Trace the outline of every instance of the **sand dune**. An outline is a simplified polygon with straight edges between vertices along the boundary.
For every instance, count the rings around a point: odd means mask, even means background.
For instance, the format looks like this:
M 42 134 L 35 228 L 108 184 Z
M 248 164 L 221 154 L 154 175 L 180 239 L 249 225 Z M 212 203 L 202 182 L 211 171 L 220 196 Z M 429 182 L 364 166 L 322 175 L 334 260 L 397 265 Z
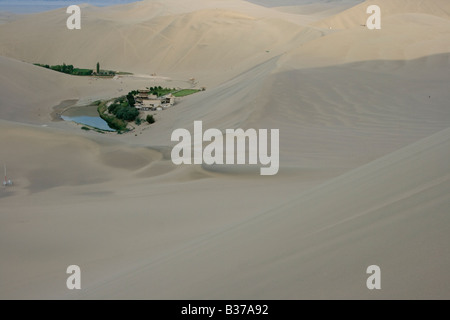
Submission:
M 376 3 L 382 8 L 382 23 L 381 30 L 369 30 L 364 26 L 368 17 L 365 10 L 373 2 L 368 1 L 320 22 L 314 23 L 315 26 L 327 30 L 327 35 L 319 39 L 315 39 L 294 49 L 288 53 L 291 63 L 297 67 L 329 65 L 358 61 L 383 60 L 409 60 L 439 54 L 448 53 L 450 49 L 448 39 L 450 32 L 450 24 L 448 16 L 450 8 L 446 1 L 433 1 L 425 3 L 420 1 L 409 1 L 397 3 L 393 6 L 393 2 L 389 1 Z
M 81 30 L 73 31 L 67 30 L 65 23 L 68 16 L 63 9 L 50 12 L 27 16 L 12 23 L 0 26 L 0 55 L 12 57 L 32 63 L 59 64 L 64 62 L 87 68 L 94 68 L 96 63 L 100 60 L 102 68 L 150 74 L 155 73 L 181 79 L 198 78 L 208 85 L 210 81 L 217 84 L 247 69 L 247 65 L 254 65 L 262 62 L 287 50 L 303 27 L 282 18 L 290 15 L 256 6 L 242 1 L 197 1 L 186 3 L 182 1 L 145 1 L 105 10 L 88 6 L 83 8 L 83 25 Z M 292 20 L 302 22 L 294 14 Z M 83 47 L 80 55 L 80 43 Z
M 357 1 L 350 2 L 346 1 L 340 2 L 335 1 L 330 3 L 331 2 L 320 2 L 308 1 L 305 3 L 300 3 L 293 5 L 289 5 L 285 6 L 275 7 L 275 9 L 283 12 L 290 13 L 294 13 L 300 15 L 309 17 L 312 22 L 316 20 L 323 20 L 328 17 L 333 16 L 343 11 L 356 5 Z
M 71 95 L 71 88 L 77 81 L 77 79 L 58 73 L 8 58 L 0 57 L 0 67 L 2 71 L 0 78 L 1 85 L 0 88 L 0 116 L 2 119 L 15 120 L 23 122 L 32 121 L 41 118 L 49 118 L 48 110 L 42 108 L 46 105 L 51 107 L 57 104 L 61 100 L 73 98 Z
M 2 162 L 9 164 L 10 174 L 14 176 L 16 182 L 15 191 L 21 191 L 40 192 L 49 188 L 60 186 L 79 185 L 85 185 L 112 180 L 116 176 L 121 177 L 121 173 L 127 175 L 131 171 L 142 169 L 161 157 L 158 152 L 145 149 L 128 148 L 114 144 L 110 141 L 103 141 L 99 136 L 98 141 L 75 135 L 66 134 L 61 130 L 22 125 L 2 121 L 0 128 L 2 132 L 1 147 L 2 151 Z M 10 191 L 3 188 L 2 192 Z M 39 146 L 38 150 L 32 146 Z
M 450 39 L 449 7 L 446 0 L 376 1 L 383 9 L 382 30 L 371 31 L 359 25 L 368 17 L 364 9 L 375 1 L 330 1 L 317 4 L 301 0 L 284 2 L 291 7 L 275 8 L 237 0 L 147 1 L 105 8 L 83 6 L 83 24 L 81 32 L 65 29 L 65 9 L 21 17 L 0 25 L 0 165 L 6 162 L 14 187 L 0 189 L 0 298 L 82 299 L 103 298 L 202 299 L 398 298 L 450 298 L 448 236 L 450 121 L 449 63 Z M 195 120 L 202 120 L 205 128 L 278 128 L 280 132 L 280 170 L 277 176 L 263 177 L 253 168 L 234 166 L 175 166 L 170 159 L 172 130 L 179 128 L 192 129 Z M 78 101 L 79 105 L 152 85 L 185 87 L 192 76 L 208 89 L 180 100 L 173 108 L 156 113 L 156 123 L 122 135 L 83 132 L 78 125 L 50 120 L 53 107 L 67 100 Z M 113 80 L 69 76 L 31 65 L 35 62 L 56 64 L 64 62 L 92 69 L 99 60 L 104 69 L 131 71 L 141 75 Z M 67 291 L 65 269 L 74 263 L 82 268 L 82 291 Z M 374 263 L 382 268 L 382 291 L 368 291 L 366 268 Z M 356 5 L 343 11 L 350 2 Z
M 175 128 L 185 128 L 192 130 L 194 120 L 202 119 L 205 128 L 218 128 L 222 130 L 229 128 L 281 128 L 280 151 L 282 169 L 292 167 L 302 170 L 321 168 L 351 168 L 368 162 L 441 130 L 450 127 L 450 112 L 446 103 L 450 98 L 446 88 L 450 79 L 447 72 L 448 54 L 409 61 L 375 61 L 368 63 L 354 63 L 342 66 L 282 71 L 278 70 L 279 59 L 275 58 L 258 66 L 222 85 L 193 96 L 171 109 L 159 114 L 161 120 L 149 129 L 148 134 L 136 137 L 133 142 L 142 145 L 167 145 L 167 138 Z M 432 81 L 433 87 L 420 85 Z
M 366 12 L 367 7 L 374 4 L 380 7 L 383 18 L 393 18 L 397 15 L 410 14 L 418 13 L 416 14 L 429 15 L 449 20 L 450 14 L 450 4 L 444 0 L 421 1 L 415 0 L 400 0 L 395 2 L 387 0 L 368 0 L 332 17 L 325 19 L 316 25 L 326 28 L 330 26 L 335 29 L 346 29 L 360 26 L 361 24 L 365 24 L 368 16 Z
M 250 219 L 230 226 L 221 232 L 208 234 L 164 255 L 144 258 L 139 265 L 127 272 L 110 278 L 75 297 L 81 298 L 106 297 L 110 298 L 199 299 L 206 297 L 214 299 L 258 299 L 341 298 L 364 299 L 447 298 L 450 279 L 446 272 L 450 266 L 448 258 L 449 216 L 450 167 L 447 159 L 450 155 L 450 130 L 448 129 L 341 176 L 300 195 L 298 199 L 279 208 L 270 209 Z M 366 268 L 374 263 L 382 267 L 384 281 L 380 292 L 372 292 L 366 289 Z M 425 163 L 430 165 L 427 170 L 422 170 Z

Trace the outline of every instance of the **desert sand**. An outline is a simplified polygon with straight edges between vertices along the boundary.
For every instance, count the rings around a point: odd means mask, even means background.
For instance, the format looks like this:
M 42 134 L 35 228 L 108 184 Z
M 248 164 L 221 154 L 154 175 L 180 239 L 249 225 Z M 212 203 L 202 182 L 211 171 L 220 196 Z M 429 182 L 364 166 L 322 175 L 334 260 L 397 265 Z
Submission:
M 65 26 L 67 15 L 63 9 L 5 19 L 0 25 L 0 165 L 6 164 L 14 186 L 0 189 L 0 299 L 450 299 L 450 161 L 450 5 L 447 0 L 357 1 L 332 1 L 316 4 L 300 0 L 269 7 L 241 0 L 147 1 L 102 8 L 82 5 L 82 30 L 69 31 Z M 170 158 L 172 130 L 179 128 L 192 129 L 195 120 L 210 128 L 275 128 L 280 130 L 280 172 L 274 176 L 261 176 L 252 168 L 238 166 L 174 165 Z M 84 132 L 74 123 L 51 120 L 55 105 L 71 99 L 81 106 L 95 100 L 117 97 L 129 91 L 155 85 L 185 88 L 192 77 L 208 89 L 182 99 L 172 108 L 156 113 L 156 122 L 122 135 Z M 98 60 L 105 69 L 128 71 L 142 76 L 112 80 L 70 76 L 38 67 L 32 63 L 67 64 L 93 69 Z M 366 8 L 376 2 L 382 9 L 382 30 L 370 30 L 362 26 L 367 18 Z M 66 289 L 66 267 L 79 264 L 82 274 L 82 290 Z M 382 290 L 368 290 L 366 267 L 380 265 Z

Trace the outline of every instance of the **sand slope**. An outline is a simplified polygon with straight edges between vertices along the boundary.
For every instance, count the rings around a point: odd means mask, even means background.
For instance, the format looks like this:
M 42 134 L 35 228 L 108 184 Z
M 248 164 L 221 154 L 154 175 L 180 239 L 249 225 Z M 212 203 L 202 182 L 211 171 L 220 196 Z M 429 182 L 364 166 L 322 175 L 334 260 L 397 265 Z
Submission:
M 443 18 L 448 20 L 450 16 L 450 4 L 444 0 L 421 1 L 413 0 L 399 0 L 394 2 L 387 0 L 368 0 L 345 11 L 316 24 L 319 26 L 324 27 L 332 26 L 335 29 L 346 29 L 354 27 L 358 27 L 366 22 L 369 16 L 366 12 L 366 9 L 371 5 L 376 5 L 380 7 L 382 15 L 382 19 L 387 18 L 394 18 L 400 14 L 420 14 Z
M 370 30 L 365 27 L 366 21 L 369 16 L 366 12 L 366 8 L 375 2 L 367 1 L 359 5 L 319 22 L 312 24 L 319 28 L 323 28 L 327 35 L 319 39 L 315 39 L 288 52 L 288 60 L 297 67 L 327 65 L 358 61 L 383 60 L 408 60 L 437 54 L 448 53 L 450 49 L 449 45 L 450 23 L 449 17 L 450 9 L 448 2 L 444 1 L 401 1 L 393 3 L 392 1 L 379 1 L 375 3 L 382 9 L 381 30 Z
M 450 279 L 446 272 L 450 266 L 448 243 L 450 239 L 448 207 L 450 203 L 450 167 L 447 159 L 450 155 L 450 129 L 435 135 L 341 176 L 300 195 L 298 199 L 279 208 L 270 209 L 247 221 L 233 225 L 219 233 L 205 235 L 161 257 L 147 257 L 133 270 L 88 289 L 78 297 L 90 298 L 99 296 L 113 298 L 201 299 L 205 297 L 219 299 L 257 299 L 348 298 L 356 299 L 373 298 L 403 299 L 408 298 L 448 298 Z M 381 291 L 373 292 L 366 289 L 366 268 L 374 263 L 382 268 L 383 282 Z
M 45 105 L 54 106 L 61 100 L 73 98 L 71 91 L 71 87 L 77 82 L 76 79 L 63 74 L 54 72 L 9 58 L 0 57 L 0 68 L 2 71 L 0 77 L 0 115 L 1 119 L 18 120 L 24 122 L 35 120 L 41 117 L 48 118 L 48 109 L 44 109 Z

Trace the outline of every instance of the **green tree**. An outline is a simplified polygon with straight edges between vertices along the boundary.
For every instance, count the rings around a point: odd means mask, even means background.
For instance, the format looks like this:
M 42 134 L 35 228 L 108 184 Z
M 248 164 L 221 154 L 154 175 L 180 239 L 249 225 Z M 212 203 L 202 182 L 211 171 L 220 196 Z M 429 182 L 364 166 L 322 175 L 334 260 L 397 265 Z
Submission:
M 117 109 L 118 109 L 119 105 L 120 104 L 114 103 L 112 104 L 108 107 L 108 109 L 109 113 L 114 114 L 115 114 Z
M 133 107 L 135 106 L 135 100 L 132 94 L 130 92 L 127 96 L 127 99 L 130 106 Z
M 137 109 L 128 107 L 128 108 L 125 109 L 123 116 L 123 120 L 130 121 L 134 121 L 139 115 L 139 111 Z
M 100 72 L 100 66 L 99 62 L 97 62 L 96 69 L 97 74 L 101 73 Z
M 154 119 L 153 115 L 147 115 L 146 120 L 149 124 L 151 124 L 155 123 L 155 119 Z

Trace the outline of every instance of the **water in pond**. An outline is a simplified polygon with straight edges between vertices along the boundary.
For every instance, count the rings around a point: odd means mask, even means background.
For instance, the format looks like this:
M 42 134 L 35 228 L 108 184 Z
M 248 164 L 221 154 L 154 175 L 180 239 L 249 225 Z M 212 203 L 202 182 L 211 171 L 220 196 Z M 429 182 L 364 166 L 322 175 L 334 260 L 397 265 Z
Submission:
M 98 114 L 96 106 L 89 106 L 85 107 L 73 107 L 66 110 L 61 116 L 63 120 L 68 121 L 73 121 L 77 123 L 86 125 L 107 131 L 115 131 L 108 126 L 107 122 L 100 118 Z

